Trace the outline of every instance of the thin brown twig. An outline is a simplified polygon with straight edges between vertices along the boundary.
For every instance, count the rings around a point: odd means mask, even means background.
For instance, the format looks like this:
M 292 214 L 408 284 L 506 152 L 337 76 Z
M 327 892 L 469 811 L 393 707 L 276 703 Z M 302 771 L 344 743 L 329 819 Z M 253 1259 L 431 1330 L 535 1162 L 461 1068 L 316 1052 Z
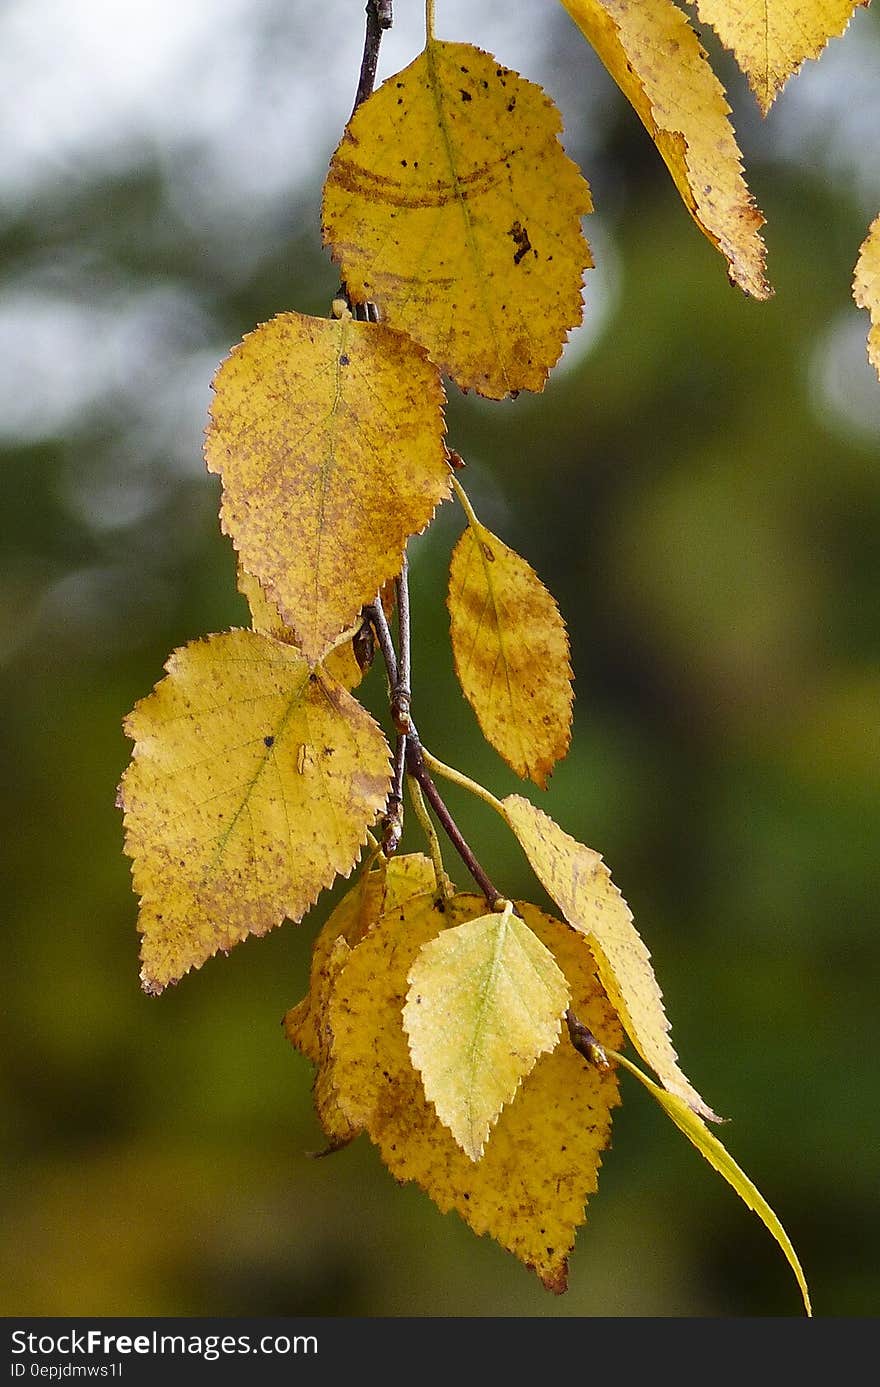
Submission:
M 403 734 L 407 734 L 411 722 L 410 715 L 411 693 L 411 626 L 408 579 L 408 560 L 404 552 L 402 570 L 395 583 L 396 591 L 398 622 L 398 644 L 399 654 L 398 677 L 393 693 L 391 707 L 392 718 L 399 732 Z
M 390 692 L 396 687 L 398 679 L 398 667 L 397 656 L 391 633 L 380 596 L 375 601 L 363 608 L 363 616 L 373 627 L 386 668 Z
M 367 0 L 366 9 L 366 30 L 362 61 L 354 104 L 352 111 L 352 117 L 359 107 L 373 92 L 383 32 L 393 25 L 392 0 Z
M 492 907 L 503 898 L 481 865 L 458 827 L 435 784 L 423 757 L 421 743 L 415 725 L 409 717 L 406 741 L 406 768 L 420 786 L 444 831 L 487 900 Z M 396 690 L 400 687 L 400 666 L 387 619 L 379 598 L 363 609 L 364 616 L 372 623 L 386 668 L 390 696 L 393 702 Z M 408 615 L 403 630 L 409 640 Z
M 495 908 L 497 903 L 503 898 L 479 862 L 454 820 L 439 792 L 424 761 L 417 734 L 414 729 L 407 739 L 407 768 L 420 785 L 441 826 L 491 907 Z

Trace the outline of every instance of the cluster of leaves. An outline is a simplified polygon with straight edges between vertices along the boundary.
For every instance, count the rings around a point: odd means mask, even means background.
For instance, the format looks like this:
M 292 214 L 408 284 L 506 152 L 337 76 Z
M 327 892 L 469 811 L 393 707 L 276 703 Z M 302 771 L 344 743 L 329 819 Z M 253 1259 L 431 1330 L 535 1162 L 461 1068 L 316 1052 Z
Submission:
M 207 467 L 222 478 L 221 526 L 235 546 L 253 628 L 209 636 L 173 653 L 161 681 L 125 721 L 135 750 L 119 791 L 140 911 L 142 983 L 153 994 L 239 941 L 304 917 L 322 890 L 366 857 L 358 878 L 315 940 L 309 993 L 285 1018 L 286 1035 L 316 1065 L 315 1104 L 332 1150 L 366 1130 L 391 1170 L 508 1247 L 553 1290 L 565 1289 L 567 1259 L 608 1140 L 619 1065 L 631 1070 L 772 1231 L 809 1299 L 798 1260 L 775 1215 L 704 1123 L 718 1120 L 680 1069 L 649 954 L 601 858 L 519 794 L 502 800 L 426 752 L 412 719 L 406 545 L 454 493 L 467 523 L 451 557 L 448 597 L 452 651 L 461 687 L 487 739 L 513 770 L 542 788 L 570 742 L 572 695 L 567 633 L 556 603 L 528 563 L 480 523 L 457 476 L 461 461 L 445 444 L 443 376 L 492 400 L 541 389 L 582 309 L 583 274 L 592 262 L 580 221 L 591 209 L 589 187 L 560 144 L 561 118 L 544 92 L 473 46 L 436 40 L 429 0 L 425 50 L 372 95 L 370 76 L 331 163 L 324 192 L 323 231 L 345 285 L 326 320 L 286 311 L 245 337 L 218 370 L 206 444 Z M 758 300 L 769 296 L 760 214 L 747 188 L 723 90 L 685 14 L 670 0 L 562 0 L 646 126 L 697 226 L 726 259 L 731 280 Z M 765 112 L 787 77 L 849 22 L 854 0 L 698 0 L 699 14 L 735 53 Z M 562 919 L 498 893 L 450 817 L 431 772 L 467 786 L 495 809 L 515 835 Z M 868 352 L 880 372 L 880 217 L 859 254 L 854 295 L 873 315 Z M 393 743 L 352 694 L 379 647 L 388 675 Z M 481 895 L 458 893 L 447 875 L 425 797 L 480 888 Z M 397 856 L 405 781 L 431 854 Z M 374 61 L 390 5 L 369 0 L 365 72 Z M 656 1076 L 658 1084 L 617 1053 L 625 1035 Z

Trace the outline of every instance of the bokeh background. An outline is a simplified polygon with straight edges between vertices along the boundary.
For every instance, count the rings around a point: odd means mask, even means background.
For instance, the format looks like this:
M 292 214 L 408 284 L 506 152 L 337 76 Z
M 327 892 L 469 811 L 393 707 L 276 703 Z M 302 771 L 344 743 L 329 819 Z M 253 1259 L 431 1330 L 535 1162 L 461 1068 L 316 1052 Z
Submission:
M 310 942 L 339 892 L 326 896 L 305 923 L 245 944 L 155 1000 L 138 991 L 135 910 L 113 794 L 129 753 L 120 720 L 160 677 L 168 651 L 196 636 L 247 622 L 200 451 L 212 373 L 231 343 L 284 308 L 325 313 L 338 283 L 318 232 L 321 177 L 351 106 L 362 45 L 362 0 L 5 0 L 0 15 L 0 432 L 2 436 L 0 635 L 4 995 L 2 1048 L 3 1166 L 0 1311 L 9 1314 L 195 1314 L 693 1316 L 797 1315 L 799 1297 L 783 1258 L 755 1218 L 624 1076 L 624 1100 L 563 1298 L 553 1298 L 509 1256 L 389 1177 L 366 1139 L 322 1162 L 307 1062 L 284 1045 L 278 1021 L 305 988 Z M 803 1260 L 820 1316 L 873 1316 L 880 1296 L 880 1080 L 876 1063 L 880 793 L 880 385 L 865 361 L 866 318 L 849 298 L 856 251 L 880 205 L 880 13 L 860 12 L 848 35 L 799 77 L 763 124 L 742 78 L 705 33 L 729 88 L 753 190 L 765 212 L 775 299 L 759 306 L 728 287 L 723 262 L 691 224 L 641 124 L 552 0 L 438 0 L 439 35 L 476 42 L 544 86 L 564 109 L 567 148 L 591 181 L 597 210 L 587 226 L 598 268 L 587 276 L 585 321 L 544 393 L 500 406 L 453 394 L 448 423 L 481 517 L 534 563 L 570 622 L 577 696 L 575 741 L 545 800 L 557 820 L 605 855 L 653 953 L 685 1069 L 729 1123 L 722 1136 L 780 1214 Z M 462 521 L 451 504 L 413 549 L 416 707 L 426 742 L 503 794 L 517 785 L 481 738 L 452 678 L 444 600 L 444 566 Z M 451 792 L 450 801 L 507 892 L 544 899 L 489 812 Z M 400 0 L 379 75 L 408 63 L 422 43 L 422 4 Z M 383 681 L 374 671 L 365 696 L 380 709 Z

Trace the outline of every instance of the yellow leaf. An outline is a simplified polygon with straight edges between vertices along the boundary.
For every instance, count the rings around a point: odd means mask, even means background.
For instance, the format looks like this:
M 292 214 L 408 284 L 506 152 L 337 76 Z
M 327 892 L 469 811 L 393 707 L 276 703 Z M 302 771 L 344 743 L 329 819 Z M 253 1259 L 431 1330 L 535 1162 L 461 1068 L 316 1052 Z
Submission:
M 730 279 L 759 300 L 773 293 L 765 277 L 766 250 L 758 232 L 764 221 L 745 184 L 740 153 L 729 119 L 730 110 L 724 91 L 686 17 L 671 0 L 561 0 L 635 110 L 657 146 L 690 213 L 707 238 L 728 260 Z
M 519 795 L 508 796 L 502 802 L 507 821 L 519 840 L 534 871 L 571 926 L 586 935 L 604 988 L 637 1050 L 668 1089 L 709 1120 L 719 1120 L 681 1072 L 669 1036 L 669 1025 L 647 948 L 635 928 L 631 912 L 619 892 L 599 854 L 577 842 L 556 825 L 550 817 Z
M 483 915 L 486 903 L 478 896 L 457 896 L 440 907 L 431 891 L 417 891 L 406 900 L 398 889 L 396 900 L 352 952 L 335 987 L 331 1008 L 338 1101 L 350 1121 L 361 1119 L 393 1175 L 401 1181 L 416 1180 L 443 1212 L 454 1208 L 478 1234 L 488 1233 L 558 1292 L 566 1288 L 567 1258 L 589 1194 L 595 1192 L 601 1153 L 609 1142 L 611 1109 L 619 1102 L 613 1072 L 587 1067 L 567 1042 L 541 1058 L 501 1114 L 478 1164 L 466 1157 L 425 1097 L 422 1082 L 412 1065 L 401 1016 L 407 989 L 407 975 L 419 950 L 449 926 L 454 927 Z M 618 1024 L 595 978 L 590 954 L 580 936 L 530 905 L 517 904 L 518 911 L 555 958 L 569 985 L 573 1006 L 599 1036 L 619 1034 Z M 429 865 L 414 888 L 432 878 Z
M 143 986 L 153 993 L 251 934 L 262 935 L 288 917 L 298 922 L 336 874 L 349 875 L 370 826 L 384 807 L 390 784 L 389 750 L 382 732 L 361 706 L 322 671 L 312 672 L 296 650 L 253 631 L 234 631 L 193 642 L 170 656 L 166 676 L 129 716 L 124 727 L 136 744 L 121 786 L 128 854 L 133 860 L 133 883 L 141 899 L 139 922 Z
M 450 494 L 445 456 L 442 386 L 436 369 L 418 344 L 384 325 L 285 313 L 249 334 L 217 371 L 206 443 L 207 466 L 223 476 L 222 525 L 240 554 L 244 568 L 255 577 L 312 665 L 324 656 L 387 579 L 400 572 L 406 539 L 427 527 L 439 502 Z
M 247 600 L 252 614 L 252 629 L 290 645 L 297 646 L 296 634 L 284 621 L 277 607 L 269 601 L 256 578 L 249 574 L 239 562 L 237 583 L 240 592 Z M 350 692 L 357 687 L 363 678 L 364 672 L 355 655 L 353 637 L 360 624 L 352 632 L 346 632 L 341 640 L 323 658 L 320 664 L 330 677 Z
M 324 191 L 323 233 L 354 300 L 375 302 L 388 322 L 410 333 L 460 386 L 497 400 L 522 389 L 541 390 L 571 327 L 581 322 L 583 270 L 593 264 L 580 227 L 580 215 L 592 210 L 588 186 L 560 146 L 561 117 L 544 92 L 474 46 L 429 40 L 426 49 L 410 66 L 390 79 L 357 110 L 334 154 Z
M 379 916 L 384 905 L 386 889 L 386 867 L 382 865 L 365 873 L 340 901 L 315 939 L 312 952 L 309 991 L 303 999 L 285 1014 L 283 1024 L 285 1033 L 291 1044 L 316 1065 L 321 1064 L 330 1053 L 322 1043 L 322 1030 L 336 971 L 331 962 L 338 940 L 350 947 L 359 941 Z
M 818 57 L 830 38 L 843 35 L 858 4 L 868 5 L 869 0 L 696 0 L 699 17 L 714 28 L 723 42 L 733 53 L 740 67 L 746 73 L 764 116 L 788 79 L 801 65 L 804 60 Z
M 452 555 L 448 601 L 455 668 L 464 694 L 473 707 L 485 737 L 516 773 L 545 789 L 550 770 L 568 752 L 573 698 L 567 632 L 555 601 L 528 563 L 474 519 L 461 537 Z
M 508 904 L 503 911 L 479 917 L 445 930 L 419 950 L 408 976 L 410 988 L 402 1016 L 414 1066 L 421 1072 L 426 1096 L 465 1153 L 475 1162 L 481 1158 L 490 1130 L 542 1053 L 553 1051 L 560 1038 L 561 1019 L 569 1003 L 569 988 L 552 955 Z
M 335 1054 L 343 1065 L 339 1070 L 341 1095 L 340 1100 L 349 1119 L 365 1127 L 379 1097 L 370 1057 L 358 1055 L 349 1040 L 351 1033 L 350 981 L 346 980 L 340 994 L 330 998 L 331 1021 L 335 1034 L 342 1032 L 343 1040 L 336 1045 Z M 370 933 L 375 932 L 381 922 L 393 919 L 401 923 L 415 902 L 420 902 L 431 912 L 438 900 L 438 890 L 433 866 L 429 858 L 422 854 L 401 854 L 392 858 L 385 867 L 384 896 L 377 918 L 371 921 Z M 405 1047 L 406 1042 L 402 1027 L 402 1009 L 405 1001 L 406 981 L 405 972 L 400 979 L 400 994 L 397 1019 Z M 356 1030 L 356 1034 L 364 1035 L 363 1027 L 371 1024 L 365 1015 Z M 417 951 L 416 945 L 407 955 L 407 967 Z M 377 1010 L 380 1006 L 381 989 L 377 989 Z M 408 1068 L 413 1069 L 406 1049 Z
M 717 1138 L 681 1098 L 662 1089 L 623 1056 L 610 1051 L 609 1056 L 640 1080 L 678 1127 L 710 1164 L 732 1187 L 747 1206 L 758 1215 L 782 1250 L 796 1277 L 808 1316 L 812 1315 L 809 1293 L 805 1277 L 792 1244 L 775 1213 L 754 1185 L 732 1158 Z
M 855 272 L 853 295 L 858 306 L 870 311 L 871 325 L 868 336 L 868 353 L 869 359 L 880 376 L 880 214 L 870 226 L 868 235 L 861 248 Z
M 335 1080 L 332 1056 L 332 1031 L 329 1024 L 329 1017 L 326 1008 L 318 1014 L 318 1031 L 319 1057 L 312 1090 L 316 1113 L 328 1141 L 328 1151 L 336 1150 L 349 1143 L 362 1131 L 359 1126 L 350 1122 L 339 1104 Z M 318 983 L 326 998 L 331 994 L 332 988 L 350 953 L 350 947 L 344 938 L 339 937 L 335 941 L 324 964 L 324 973 Z

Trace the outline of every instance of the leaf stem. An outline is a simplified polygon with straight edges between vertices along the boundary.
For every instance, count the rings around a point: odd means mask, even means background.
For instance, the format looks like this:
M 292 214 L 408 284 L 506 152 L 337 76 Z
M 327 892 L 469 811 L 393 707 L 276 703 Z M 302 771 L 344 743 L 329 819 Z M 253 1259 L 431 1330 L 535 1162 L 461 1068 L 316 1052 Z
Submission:
M 367 0 L 366 9 L 366 29 L 362 61 L 354 104 L 351 115 L 352 117 L 359 107 L 373 92 L 383 31 L 393 26 L 392 0 Z
M 426 44 L 435 40 L 435 0 L 426 0 L 425 14 L 426 32 Z
M 446 900 L 454 894 L 454 886 L 445 870 L 439 838 L 429 814 L 419 782 L 410 774 L 406 778 L 414 813 L 426 837 L 438 888 Z
M 411 694 L 411 624 L 408 579 L 408 560 L 404 552 L 402 569 L 395 583 L 396 591 L 398 622 L 398 643 L 399 655 L 397 680 L 392 693 L 391 708 L 392 718 L 399 733 L 407 735 L 411 724 L 410 714 Z
M 432 771 L 481 799 L 491 807 L 506 821 L 506 816 L 503 803 L 484 787 L 463 773 L 445 764 L 423 747 L 422 754 L 427 765 Z
M 434 811 L 441 826 L 489 903 L 494 907 L 496 902 L 503 899 L 460 831 L 433 781 L 415 724 L 409 716 L 406 740 L 406 768 L 417 782 Z M 380 597 L 363 609 L 365 618 L 372 624 L 385 663 L 392 706 L 396 691 L 400 686 L 400 665 Z M 452 779 L 458 779 L 458 783 L 472 789 L 503 814 L 503 806 L 482 787 L 444 766 L 443 771 Z M 409 640 L 409 618 L 407 613 L 403 630 Z M 431 761 L 439 767 L 444 765 L 432 757 Z
M 471 503 L 464 489 L 453 472 L 450 479 L 457 498 L 462 507 L 465 512 L 469 525 L 477 532 L 482 528 Z
M 407 768 L 418 782 L 442 827 L 470 873 L 491 906 L 495 908 L 498 901 L 505 900 L 487 875 L 459 829 L 430 775 L 416 731 L 407 739 Z

